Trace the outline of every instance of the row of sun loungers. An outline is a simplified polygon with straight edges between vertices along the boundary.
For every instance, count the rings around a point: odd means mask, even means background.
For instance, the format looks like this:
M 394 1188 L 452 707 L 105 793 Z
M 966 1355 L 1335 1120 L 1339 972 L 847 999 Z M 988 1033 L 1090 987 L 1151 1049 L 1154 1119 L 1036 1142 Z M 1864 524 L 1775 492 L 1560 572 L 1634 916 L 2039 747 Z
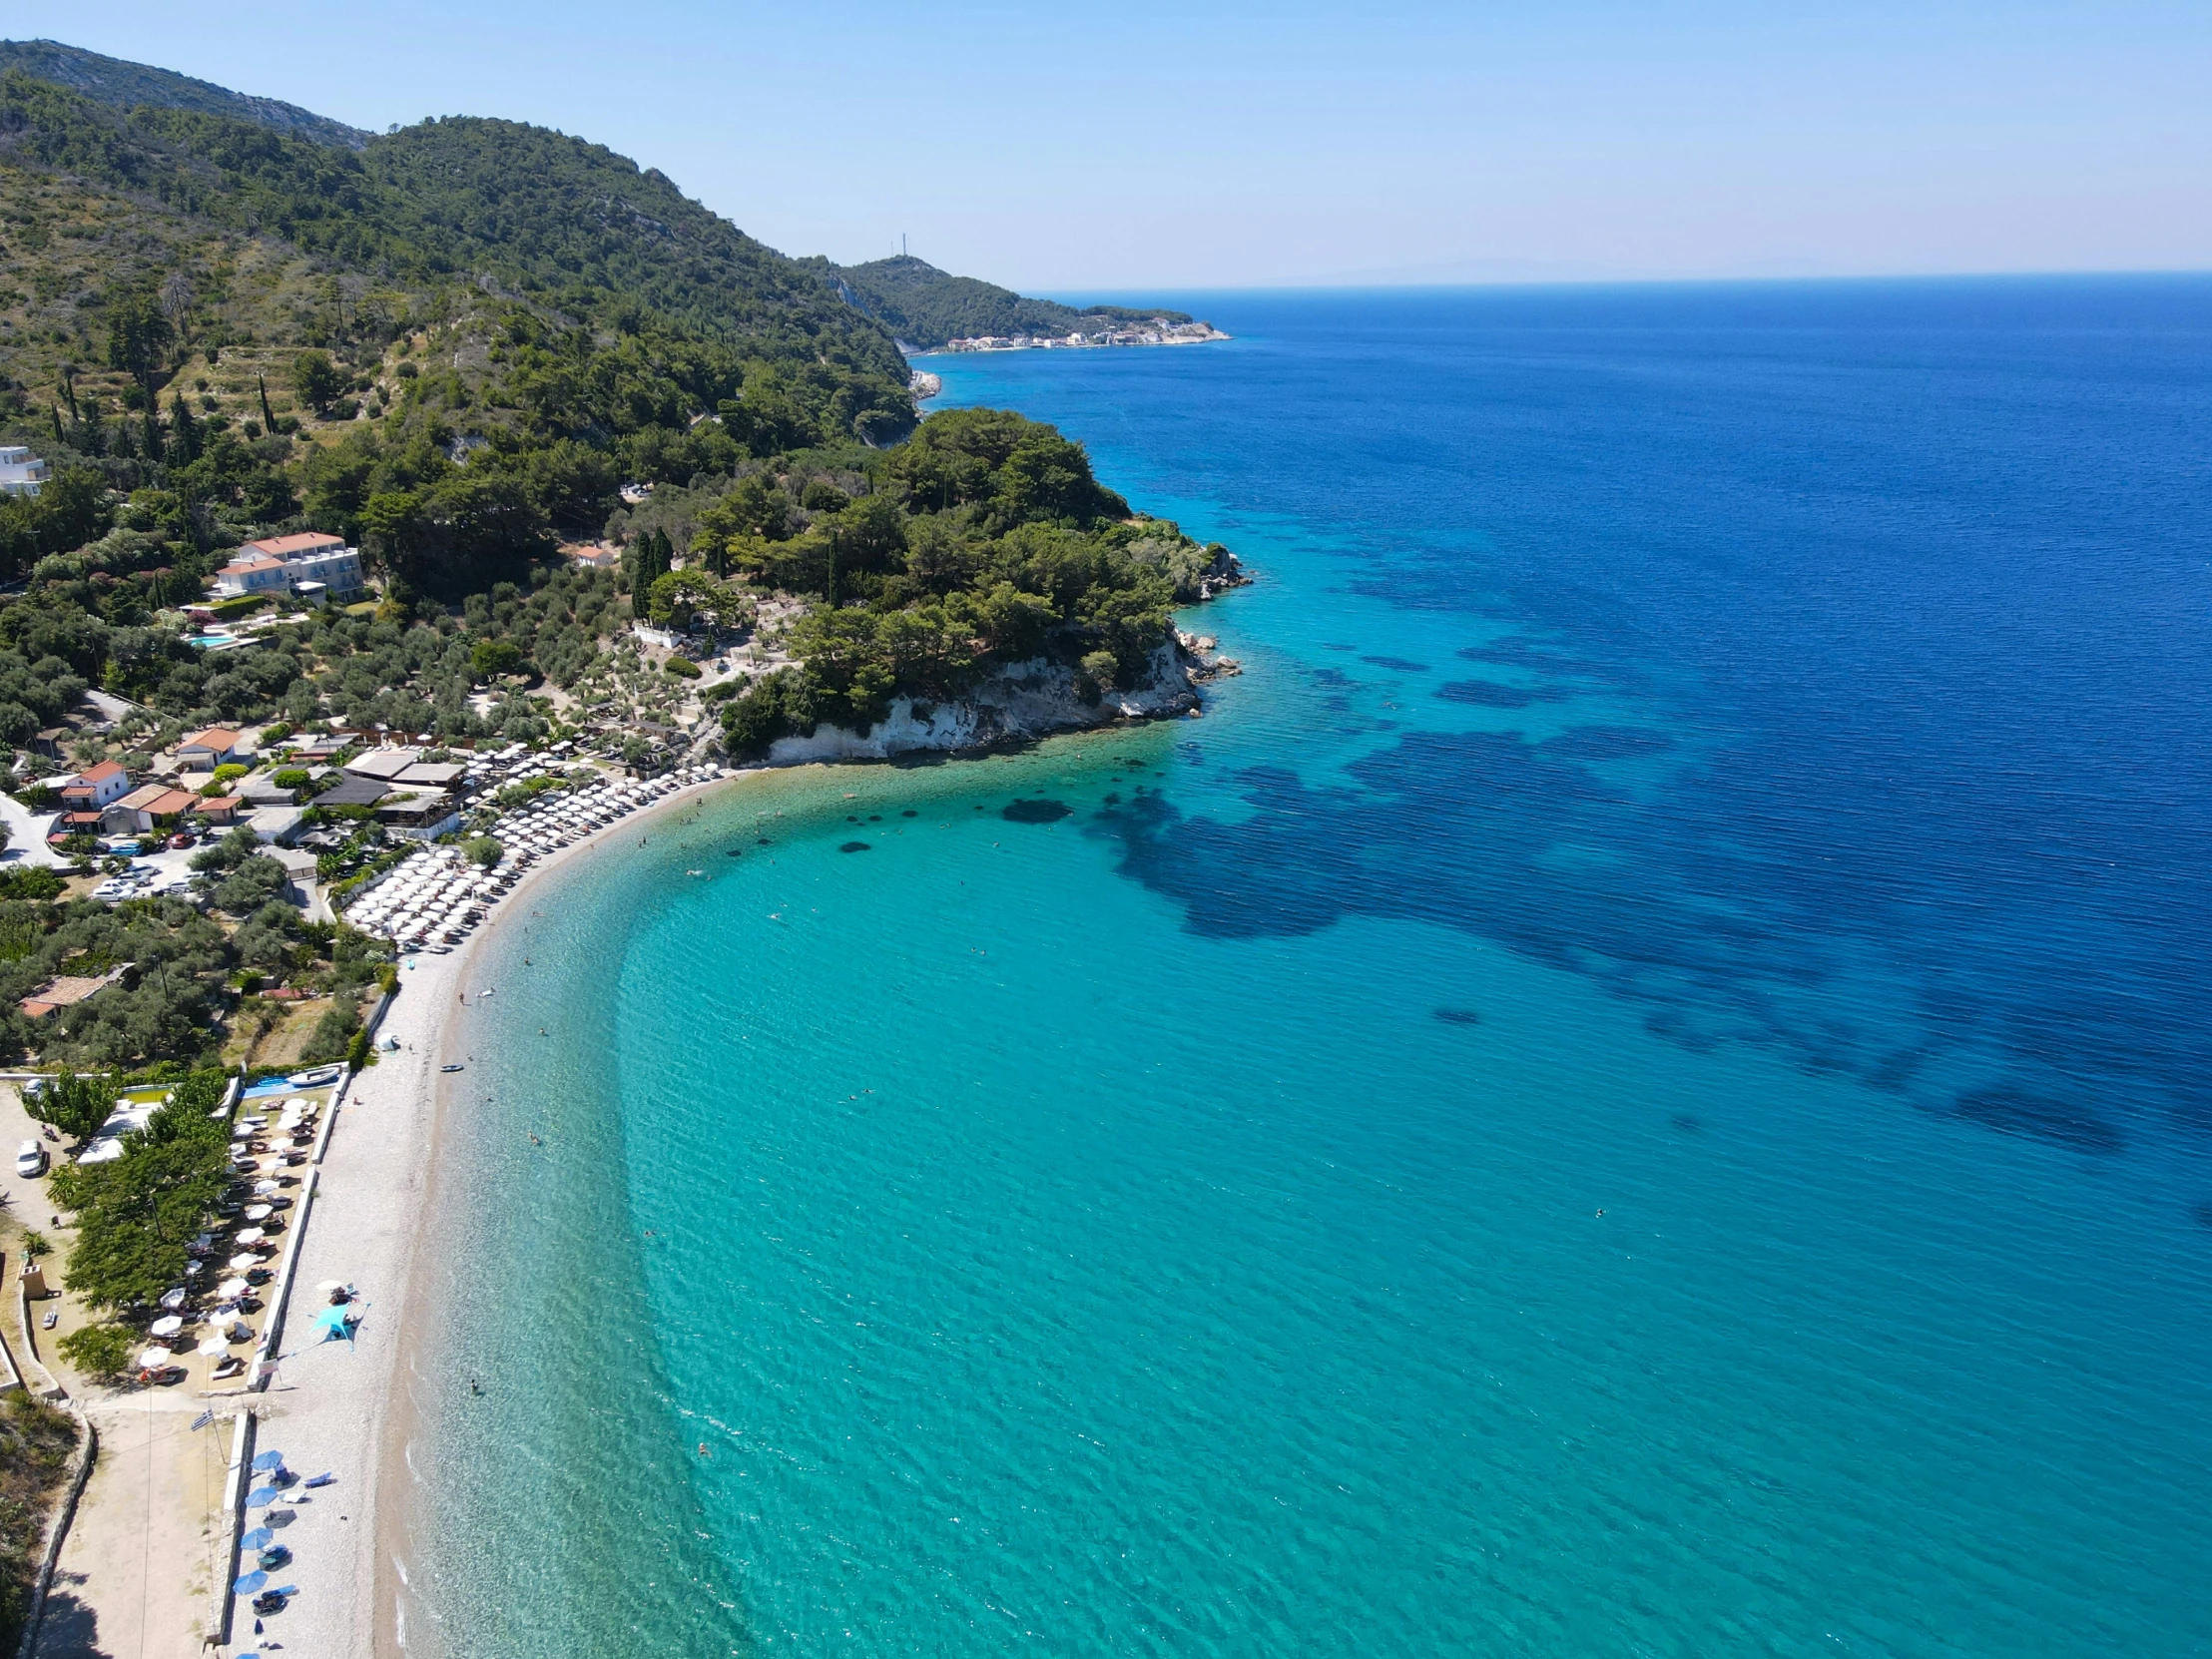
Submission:
M 461 942 L 537 859 L 598 831 L 676 790 L 722 775 L 718 766 L 685 769 L 655 780 L 625 784 L 599 783 L 530 804 L 498 819 L 487 831 L 503 845 L 500 860 L 488 870 L 468 862 L 454 846 L 427 846 L 355 893 L 345 913 L 352 924 L 407 949 L 443 950 Z

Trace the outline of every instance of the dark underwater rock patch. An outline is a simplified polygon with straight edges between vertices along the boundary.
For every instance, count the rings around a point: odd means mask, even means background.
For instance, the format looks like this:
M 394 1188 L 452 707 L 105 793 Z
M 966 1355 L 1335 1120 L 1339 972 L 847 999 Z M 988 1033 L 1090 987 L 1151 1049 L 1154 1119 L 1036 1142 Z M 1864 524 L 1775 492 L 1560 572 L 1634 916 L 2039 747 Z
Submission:
M 1443 701 L 1465 705 L 1510 709 L 1523 708 L 1535 703 L 1562 701 L 1568 694 L 1559 690 L 1521 688 L 1484 680 L 1452 681 L 1436 689 L 1433 695 Z
M 1072 809 L 1063 802 L 1051 799 L 1017 799 L 1001 810 L 1001 817 L 1010 822 L 1030 824 L 1046 824 L 1056 822 L 1071 815 Z
M 2119 1128 L 2092 1110 L 2010 1086 L 1995 1086 L 1959 1095 L 1953 1108 L 1959 1117 L 2003 1133 L 2026 1136 L 2077 1151 L 2104 1156 L 2117 1155 L 2127 1144 Z
M 870 843 L 862 840 L 851 840 L 843 843 L 837 848 L 841 852 L 847 853 L 870 850 Z
M 1390 671 L 1404 673 L 1425 673 L 1429 671 L 1428 665 L 1398 657 L 1383 655 L 1370 655 L 1359 659 L 1364 663 Z
M 1592 661 L 1535 646 L 1523 640 L 1506 638 L 1487 645 L 1460 649 L 1454 654 L 1462 661 L 1519 668 L 1538 673 L 1590 676 L 1598 672 L 1598 665 Z

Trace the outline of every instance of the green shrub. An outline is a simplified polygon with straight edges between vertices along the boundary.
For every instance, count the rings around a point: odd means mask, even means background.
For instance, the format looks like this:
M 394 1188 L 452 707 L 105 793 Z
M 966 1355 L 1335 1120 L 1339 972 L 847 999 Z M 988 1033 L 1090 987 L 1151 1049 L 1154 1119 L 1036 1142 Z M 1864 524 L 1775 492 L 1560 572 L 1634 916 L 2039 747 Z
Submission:
M 518 646 L 507 640 L 484 640 L 478 642 L 471 651 L 471 667 L 478 680 L 517 673 L 523 665 L 523 654 Z
M 78 1074 L 65 1068 L 33 1097 L 26 1097 L 24 1104 L 29 1114 L 74 1140 L 82 1141 L 93 1135 L 109 1116 L 120 1093 L 120 1079 L 113 1075 Z
M 57 1346 L 62 1357 L 81 1372 L 97 1381 L 112 1381 L 129 1371 L 139 1345 L 136 1334 L 113 1322 L 83 1326 L 63 1336 Z
M 361 1026 L 361 1011 L 351 995 L 337 997 L 330 1008 L 321 1015 L 300 1054 L 301 1063 L 312 1065 L 347 1057 Z
M 741 696 L 725 704 L 722 718 L 725 746 L 734 759 L 761 759 L 778 738 L 813 729 L 813 722 L 802 717 L 806 694 L 799 674 L 786 669 L 755 684 Z
M 696 664 L 685 658 L 672 656 L 663 665 L 664 673 L 686 679 L 697 680 L 703 677 L 703 670 Z
M 65 883 L 51 867 L 43 865 L 22 865 L 0 870 L 0 899 L 46 901 L 59 896 L 65 889 Z

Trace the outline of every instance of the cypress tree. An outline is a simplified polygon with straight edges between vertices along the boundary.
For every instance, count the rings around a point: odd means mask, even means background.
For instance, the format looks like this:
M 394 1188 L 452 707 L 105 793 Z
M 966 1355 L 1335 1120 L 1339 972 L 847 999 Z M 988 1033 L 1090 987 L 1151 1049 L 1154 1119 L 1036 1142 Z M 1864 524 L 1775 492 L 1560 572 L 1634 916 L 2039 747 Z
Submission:
M 173 399 L 171 415 L 171 433 L 167 457 L 171 465 L 185 465 L 198 458 L 202 448 L 201 434 L 183 394 L 179 392 Z

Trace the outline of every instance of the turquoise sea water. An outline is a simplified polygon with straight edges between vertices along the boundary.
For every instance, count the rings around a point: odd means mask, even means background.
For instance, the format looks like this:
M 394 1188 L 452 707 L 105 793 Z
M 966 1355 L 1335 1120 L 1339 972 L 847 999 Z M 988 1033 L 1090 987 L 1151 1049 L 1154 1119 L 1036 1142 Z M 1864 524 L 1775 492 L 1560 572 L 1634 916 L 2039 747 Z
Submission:
M 1202 718 L 972 763 L 740 782 L 536 891 L 479 968 L 453 1129 L 462 1181 L 442 1238 L 408 1617 L 456 1654 L 2186 1654 L 2212 1648 L 2212 1168 L 2205 875 L 2212 560 L 2212 283 L 2173 281 L 1276 296 L 1188 300 L 1239 337 L 1219 348 L 940 359 L 948 394 L 1060 421 L 1135 501 L 1238 548 L 1261 581 L 1193 618 L 1245 663 Z

